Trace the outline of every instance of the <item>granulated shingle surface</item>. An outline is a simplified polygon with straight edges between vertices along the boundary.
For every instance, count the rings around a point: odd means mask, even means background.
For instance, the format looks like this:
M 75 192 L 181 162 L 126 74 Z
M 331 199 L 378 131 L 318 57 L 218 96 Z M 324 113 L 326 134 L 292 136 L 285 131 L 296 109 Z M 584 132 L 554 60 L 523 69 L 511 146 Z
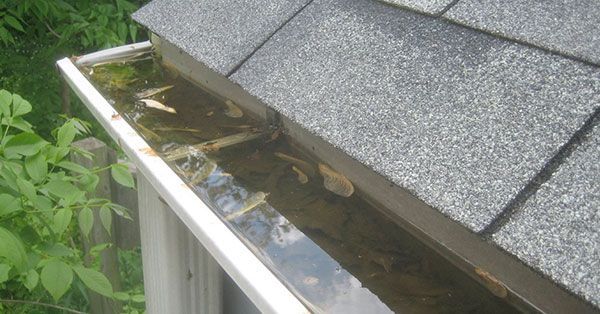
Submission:
M 600 73 L 597 68 L 539 50 L 486 35 L 479 32 L 372 1 L 326 1 L 316 0 L 278 32 L 230 78 L 267 104 L 415 195 L 448 216 L 476 232 L 481 231 L 536 174 L 582 124 L 600 102 Z
M 596 126 L 589 138 L 574 152 L 550 179 L 525 204 L 498 233 L 493 236 L 495 242 L 530 265 L 548 275 L 554 280 L 581 295 L 594 304 L 600 307 L 600 156 L 600 126 Z
M 305 5 L 310 0 L 277 0 L 263 1 L 259 0 L 243 1 L 213 0 L 198 1 L 192 0 L 178 0 L 174 1 L 156 0 L 151 2 L 133 14 L 133 18 L 153 32 L 176 46 L 217 72 L 224 75 L 231 71 L 287 20 Z
M 457 22 L 550 49 L 592 62 L 600 66 L 600 1 L 594 0 L 505 0 L 501 1 L 491 0 L 461 0 L 443 15 Z
M 380 0 L 394 5 L 400 6 L 407 7 L 414 10 L 423 12 L 429 14 L 437 14 L 441 12 L 444 8 L 452 3 L 452 0 Z

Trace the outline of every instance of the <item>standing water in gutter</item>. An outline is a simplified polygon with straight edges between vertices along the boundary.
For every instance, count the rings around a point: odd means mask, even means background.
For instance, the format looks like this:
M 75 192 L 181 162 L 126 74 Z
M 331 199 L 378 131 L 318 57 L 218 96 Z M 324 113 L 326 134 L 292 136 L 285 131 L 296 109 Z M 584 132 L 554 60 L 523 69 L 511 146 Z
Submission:
M 506 290 L 500 285 L 494 295 L 401 229 L 358 195 L 350 181 L 332 167 L 311 159 L 293 146 L 280 129 L 273 129 L 247 115 L 232 101 L 216 97 L 178 76 L 176 72 L 165 69 L 155 61 L 143 56 L 138 60 L 129 60 L 125 63 L 112 63 L 80 68 L 121 114 L 259 258 L 313 311 L 333 313 L 508 313 L 517 311 L 505 302 Z

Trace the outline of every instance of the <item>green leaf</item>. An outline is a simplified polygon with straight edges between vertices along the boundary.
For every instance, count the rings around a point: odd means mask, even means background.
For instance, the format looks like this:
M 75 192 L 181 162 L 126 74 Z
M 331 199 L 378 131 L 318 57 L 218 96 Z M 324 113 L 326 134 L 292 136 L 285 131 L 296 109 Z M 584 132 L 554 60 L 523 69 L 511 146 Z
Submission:
M 84 191 L 76 190 L 78 191 L 73 191 L 73 193 L 67 197 L 61 199 L 59 203 L 63 205 L 64 207 L 68 207 L 74 204 L 79 203 L 84 203 L 86 199 L 86 195 Z
M 117 33 L 119 38 L 123 43 L 126 41 L 128 33 L 127 25 L 123 22 L 119 22 L 117 25 Z
M 18 192 L 16 185 L 16 181 L 17 177 L 15 170 L 17 170 L 13 165 L 8 163 L 4 163 L 0 169 L 0 177 L 1 177 L 5 180 L 9 187 Z
M 48 172 L 48 166 L 46 161 L 45 156 L 41 151 L 36 154 L 31 156 L 26 157 L 24 164 L 25 169 L 28 174 L 36 183 L 42 181 L 46 176 Z
M 31 200 L 36 210 L 48 210 L 52 209 L 54 205 L 53 204 L 52 200 L 45 196 L 41 195 L 37 195 L 35 199 Z
M 112 223 L 112 215 L 111 211 L 108 207 L 104 206 L 102 206 L 99 211 L 99 214 L 101 222 L 104 228 L 110 236 L 111 232 L 112 228 L 111 229 Z
M 69 288 L 72 282 L 73 278 L 73 274 L 71 268 L 65 263 L 61 261 L 56 259 L 52 259 L 45 265 L 41 272 L 41 280 L 42 284 L 47 291 L 51 294 L 55 301 L 59 300 Z
M 24 32 L 25 32 L 20 22 L 12 16 L 11 15 L 7 15 L 4 17 L 4 21 L 13 28 L 19 31 Z
M 128 293 L 122 292 L 115 292 L 113 295 L 114 298 L 120 301 L 129 301 L 130 297 Z
M 0 194 L 0 217 L 21 209 L 20 199 L 9 194 Z
M 17 94 L 13 94 L 13 111 L 12 116 L 14 117 L 22 115 L 29 113 L 32 109 L 32 107 L 30 103 Z
M 0 226 L 0 256 L 4 257 L 12 263 L 15 267 L 21 271 L 27 268 L 27 257 L 23 243 L 18 237 L 8 230 Z
M 113 164 L 111 167 L 111 174 L 114 180 L 118 183 L 126 187 L 135 188 L 135 185 L 133 177 L 130 172 L 128 167 L 126 165 L 122 164 Z
M 11 266 L 6 264 L 0 263 L 0 284 L 6 282 L 9 278 L 9 272 L 11 268 Z
M 110 204 L 107 204 L 116 214 L 126 219 L 131 220 L 132 220 L 131 216 L 129 214 L 129 209 L 128 209 L 125 207 L 118 204 L 112 203 L 108 203 Z
M 17 178 L 17 185 L 20 192 L 30 200 L 32 200 L 36 198 L 37 192 L 34 185 L 32 183 L 21 178 Z
M 89 253 L 94 256 L 96 256 L 103 251 L 108 248 L 112 246 L 112 244 L 110 243 L 99 243 L 101 244 L 94 245 L 94 246 L 90 248 Z
M 58 147 L 49 145 L 45 147 L 44 152 L 46 153 L 48 161 L 55 164 L 61 161 L 65 156 L 69 154 L 71 148 L 67 147 Z
M 29 156 L 37 154 L 44 146 L 48 145 L 48 142 L 44 140 L 36 134 L 30 133 L 20 133 L 11 138 L 5 145 L 5 149 L 4 152 L 7 157 L 11 156 L 20 155 Z
M 7 91 L 2 89 L 1 91 L 0 89 L 0 113 L 6 117 L 10 117 L 10 106 L 12 102 L 12 95 L 11 93 Z
M 73 269 L 78 276 L 85 285 L 90 289 L 102 295 L 109 297 L 113 297 L 113 291 L 112 286 L 108 279 L 101 273 L 97 271 L 92 269 L 79 266 L 74 266 Z
M 104 27 L 108 24 L 108 20 L 107 16 L 103 15 L 101 15 L 97 17 L 97 20 L 101 27 Z
M 7 142 L 15 136 L 14 134 L 7 134 L 0 142 L 0 146 L 5 146 Z M 18 157 L 16 156 L 11 156 L 11 158 L 14 157 Z
M 79 183 L 82 188 L 87 191 L 90 192 L 94 191 L 99 181 L 99 176 L 95 174 L 89 173 L 90 174 L 85 174 L 80 178 Z
M 80 134 L 88 134 L 91 132 L 90 128 L 91 124 L 88 122 L 81 120 L 77 118 L 71 118 L 71 121 L 73 121 L 74 125 Z
M 73 215 L 72 210 L 68 208 L 60 208 L 54 216 L 53 223 L 54 221 L 54 225 L 53 227 L 54 231 L 58 234 L 62 234 L 67 228 L 68 227 Z
M 84 174 L 90 172 L 88 169 L 80 165 L 70 161 L 63 160 L 56 164 L 58 167 L 78 173 Z
M 103 243 L 95 245 L 91 249 L 90 247 L 89 253 L 91 257 L 92 255 L 92 259 L 94 259 L 103 251 L 108 248 L 112 246 L 111 243 Z
M 37 286 L 39 282 L 39 276 L 37 272 L 33 269 L 30 269 L 27 273 L 24 284 L 25 286 L 30 292 L 34 290 Z
M 52 194 L 61 198 L 65 198 L 70 197 L 74 193 L 80 191 L 74 185 L 69 182 L 64 181 L 59 179 L 53 179 L 43 186 Z
M 14 38 L 7 29 L 1 26 L 0 27 L 0 38 L 4 43 L 5 44 L 11 43 L 15 44 L 15 42 Z
M 73 254 L 73 250 L 61 243 L 55 243 L 53 244 L 42 248 L 43 252 L 51 256 L 56 257 L 63 257 L 70 256 Z
M 130 24 L 129 27 L 129 31 L 132 41 L 135 42 L 137 37 L 137 31 L 138 33 L 137 26 L 133 24 Z
M 85 237 L 88 237 L 93 225 L 94 218 L 92 210 L 88 207 L 84 207 L 79 213 L 78 218 L 79 226 Z
M 131 298 L 132 301 L 136 303 L 141 303 L 145 302 L 145 296 L 141 294 L 137 294 L 139 295 L 133 295 Z
M 57 134 L 57 146 L 61 147 L 65 147 L 70 145 L 74 139 L 77 133 L 77 129 L 72 121 L 68 121 L 59 128 Z
M 35 5 L 39 10 L 42 16 L 46 16 L 48 12 L 49 8 L 48 3 L 47 1 L 37 1 L 36 0 Z
M 26 132 L 33 133 L 32 125 L 25 120 L 21 117 L 14 117 L 13 119 L 12 117 L 12 122 L 9 124 L 13 127 Z

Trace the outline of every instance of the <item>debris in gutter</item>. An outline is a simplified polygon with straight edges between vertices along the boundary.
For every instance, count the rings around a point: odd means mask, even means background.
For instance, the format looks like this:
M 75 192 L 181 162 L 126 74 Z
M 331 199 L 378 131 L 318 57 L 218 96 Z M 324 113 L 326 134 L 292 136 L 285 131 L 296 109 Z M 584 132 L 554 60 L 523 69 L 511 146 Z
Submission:
M 156 88 L 151 88 L 140 92 L 135 94 L 135 97 L 139 99 L 143 99 L 148 98 L 168 90 L 174 87 L 174 85 L 169 85 L 165 86 Z
M 280 152 L 275 152 L 274 155 L 283 160 L 290 162 L 304 173 L 310 177 L 314 177 L 316 172 L 313 166 L 312 166 L 307 162 L 303 160 L 297 158 Z
M 336 172 L 328 166 L 321 163 L 317 166 L 319 167 L 319 171 L 324 178 L 324 187 L 328 190 L 343 197 L 347 197 L 351 196 L 354 192 L 354 188 L 351 182 L 343 175 Z
M 207 160 L 205 164 L 196 172 L 194 174 L 191 179 L 191 180 L 188 185 L 194 186 L 200 183 L 210 176 L 217 168 L 217 164 L 213 161 L 211 160 Z
M 504 284 L 488 272 L 484 270 L 479 268 L 475 268 L 475 273 L 482 279 L 485 286 L 491 293 L 498 297 L 503 298 L 507 298 L 508 292 Z
M 230 100 L 226 100 L 224 104 L 228 107 L 227 108 L 225 111 L 225 115 L 232 118 L 241 118 L 243 115 L 243 113 L 241 109 L 233 103 L 234 102 Z
M 231 214 L 227 215 L 224 219 L 228 221 L 229 221 L 236 218 L 241 216 L 251 211 L 261 204 L 264 203 L 268 194 L 265 193 L 261 191 L 259 191 L 244 201 L 244 207 L 240 210 Z
M 293 164 L 292 169 L 298 176 L 298 180 L 301 184 L 305 184 L 308 182 L 308 178 L 307 175 L 295 166 Z
M 165 158 L 167 161 L 171 161 L 178 160 L 184 158 L 188 155 L 190 151 L 197 150 L 206 152 L 209 151 L 215 151 L 231 146 L 246 142 L 264 137 L 267 134 L 263 132 L 242 132 L 217 139 L 190 146 L 183 147 L 167 152 Z
M 150 140 L 155 141 L 160 141 L 161 139 L 161 137 L 157 134 L 143 125 L 139 123 L 136 122 L 135 124 L 139 129 L 143 136 Z
M 175 114 L 177 113 L 175 109 L 170 107 L 166 106 L 159 102 L 151 99 L 141 99 L 140 102 L 141 102 L 147 107 L 156 109 Z
M 201 131 L 197 129 L 185 128 L 165 127 L 158 127 L 153 129 L 155 130 L 153 131 L 166 132 L 181 132 L 198 133 L 202 133 Z

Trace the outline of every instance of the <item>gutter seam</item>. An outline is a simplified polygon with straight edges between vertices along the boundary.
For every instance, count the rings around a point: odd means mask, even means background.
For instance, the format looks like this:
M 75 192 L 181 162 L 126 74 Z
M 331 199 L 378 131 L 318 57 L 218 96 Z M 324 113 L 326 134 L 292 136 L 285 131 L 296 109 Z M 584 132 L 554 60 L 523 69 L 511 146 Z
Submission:
M 230 71 L 224 76 L 228 78 L 232 75 L 248 60 L 260 49 L 280 30 L 299 14 L 308 6 L 313 3 L 314 0 L 311 0 L 303 6 L 296 12 L 285 21 L 276 29 L 259 45 L 249 54 L 230 70 Z
M 481 231 L 478 234 L 486 240 L 491 240 L 492 235 L 499 231 L 503 227 L 511 220 L 512 216 L 521 210 L 527 200 L 537 192 L 552 176 L 560 167 L 573 153 L 582 143 L 589 139 L 591 132 L 595 126 L 600 124 L 600 105 L 588 117 L 583 124 L 546 164 L 523 188 L 485 228 Z

